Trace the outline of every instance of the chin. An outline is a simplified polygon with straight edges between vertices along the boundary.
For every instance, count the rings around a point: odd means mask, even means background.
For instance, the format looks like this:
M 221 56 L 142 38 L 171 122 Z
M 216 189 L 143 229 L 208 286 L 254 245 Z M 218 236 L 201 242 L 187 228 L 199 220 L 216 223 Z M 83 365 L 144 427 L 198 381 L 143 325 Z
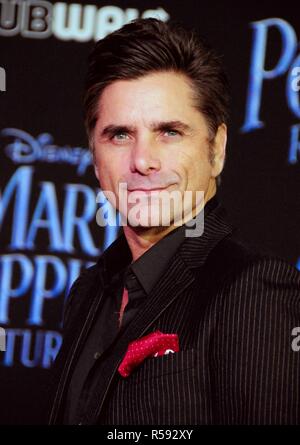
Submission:
M 132 227 L 146 228 L 157 227 L 167 227 L 172 225 L 173 219 L 173 215 L 169 215 L 168 211 L 162 213 L 161 209 L 153 207 L 146 206 L 141 208 L 138 212 L 132 212 L 129 210 L 127 218 L 127 224 Z

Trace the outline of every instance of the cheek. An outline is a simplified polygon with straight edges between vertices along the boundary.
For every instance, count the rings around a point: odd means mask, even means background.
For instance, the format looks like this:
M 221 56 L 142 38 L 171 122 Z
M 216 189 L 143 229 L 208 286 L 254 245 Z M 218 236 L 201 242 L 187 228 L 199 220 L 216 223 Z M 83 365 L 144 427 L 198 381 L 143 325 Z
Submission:
M 96 157 L 96 164 L 98 171 L 99 179 L 102 189 L 113 190 L 117 186 L 116 183 L 118 180 L 119 175 L 122 170 L 121 169 L 122 166 L 120 164 L 113 156 L 108 156 L 102 153 Z
M 203 166 L 204 160 L 203 156 L 201 156 L 199 147 L 196 151 L 192 146 L 189 150 L 182 150 L 178 153 L 176 161 L 177 166 L 188 176 L 192 176 L 199 170 L 199 166 Z
M 199 147 L 196 149 L 191 149 L 190 152 L 186 152 L 182 153 L 181 160 L 181 165 L 185 175 L 187 184 L 187 188 L 191 190 L 200 190 L 205 189 L 210 177 L 211 167 L 208 158 L 207 154 L 204 150 Z

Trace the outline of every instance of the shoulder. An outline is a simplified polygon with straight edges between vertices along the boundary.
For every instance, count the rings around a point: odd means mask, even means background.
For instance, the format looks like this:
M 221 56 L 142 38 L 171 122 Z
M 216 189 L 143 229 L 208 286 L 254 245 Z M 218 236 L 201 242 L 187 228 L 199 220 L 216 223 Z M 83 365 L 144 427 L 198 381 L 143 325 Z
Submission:
M 85 286 L 90 286 L 97 277 L 99 274 L 99 267 L 98 263 L 84 269 L 73 283 L 70 289 L 69 296 L 73 295 L 81 291 L 87 287 Z
M 98 263 L 83 270 L 78 277 L 74 282 L 71 287 L 66 301 L 64 306 L 63 313 L 63 329 L 65 330 L 69 320 L 71 311 L 75 315 L 80 309 L 84 305 L 86 306 L 88 302 L 86 301 L 88 297 L 92 295 L 92 291 L 93 287 L 100 285 L 100 268 Z
M 300 273 L 294 266 L 278 256 L 263 252 L 251 246 L 235 236 L 231 236 L 221 242 L 213 255 L 218 257 L 217 263 L 218 273 L 223 277 L 218 291 L 219 302 L 223 307 L 225 306 L 233 313 L 236 311 L 242 311 L 248 314 L 248 318 L 259 318 L 260 314 L 264 311 L 271 317 L 272 315 L 280 317 L 284 316 L 290 309 L 299 319 L 300 311 Z
M 237 235 L 233 233 L 223 239 L 210 255 L 211 259 L 211 263 L 223 271 L 223 274 L 227 282 L 237 279 L 237 280 L 249 274 L 259 277 L 267 281 L 270 281 L 278 284 L 283 280 L 293 281 L 299 285 L 300 273 L 295 266 L 291 264 L 284 259 L 280 257 L 252 246 L 243 240 Z

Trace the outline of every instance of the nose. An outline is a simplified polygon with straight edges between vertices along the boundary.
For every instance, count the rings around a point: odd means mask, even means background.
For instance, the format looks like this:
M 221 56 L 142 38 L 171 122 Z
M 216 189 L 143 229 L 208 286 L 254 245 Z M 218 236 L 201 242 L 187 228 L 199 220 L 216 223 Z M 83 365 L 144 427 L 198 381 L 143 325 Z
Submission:
M 161 169 L 161 162 L 159 158 L 159 150 L 157 145 L 153 139 L 149 138 L 140 138 L 135 141 L 135 143 L 132 147 L 131 156 L 131 172 L 139 172 L 140 174 L 147 175 L 154 171 Z

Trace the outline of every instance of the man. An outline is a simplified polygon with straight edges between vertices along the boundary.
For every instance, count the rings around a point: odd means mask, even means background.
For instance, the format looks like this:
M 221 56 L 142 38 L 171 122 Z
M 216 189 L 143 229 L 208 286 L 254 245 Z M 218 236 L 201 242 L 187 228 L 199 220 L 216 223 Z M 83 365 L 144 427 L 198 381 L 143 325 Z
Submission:
M 94 158 L 95 172 L 103 191 L 125 218 L 124 232 L 102 255 L 96 265 L 83 272 L 72 287 L 64 315 L 64 341 L 54 367 L 54 391 L 50 419 L 50 424 L 272 424 L 300 423 L 300 355 L 292 349 L 292 329 L 300 325 L 300 278 L 297 270 L 282 260 L 256 253 L 239 240 L 216 196 L 217 180 L 224 166 L 228 112 L 228 87 L 220 59 L 193 32 L 149 18 L 130 23 L 97 43 L 90 57 L 85 96 L 86 127 Z M 187 236 L 189 223 L 200 224 L 204 215 L 204 230 Z M 173 206 L 162 204 L 160 192 L 176 195 Z M 125 184 L 128 192 L 124 201 L 120 192 L 120 184 Z M 139 198 L 139 212 L 133 212 L 135 200 L 130 198 Z M 192 192 L 192 200 L 184 200 L 187 192 Z M 169 210 L 169 225 L 163 219 Z M 150 216 L 159 222 L 154 225 Z

